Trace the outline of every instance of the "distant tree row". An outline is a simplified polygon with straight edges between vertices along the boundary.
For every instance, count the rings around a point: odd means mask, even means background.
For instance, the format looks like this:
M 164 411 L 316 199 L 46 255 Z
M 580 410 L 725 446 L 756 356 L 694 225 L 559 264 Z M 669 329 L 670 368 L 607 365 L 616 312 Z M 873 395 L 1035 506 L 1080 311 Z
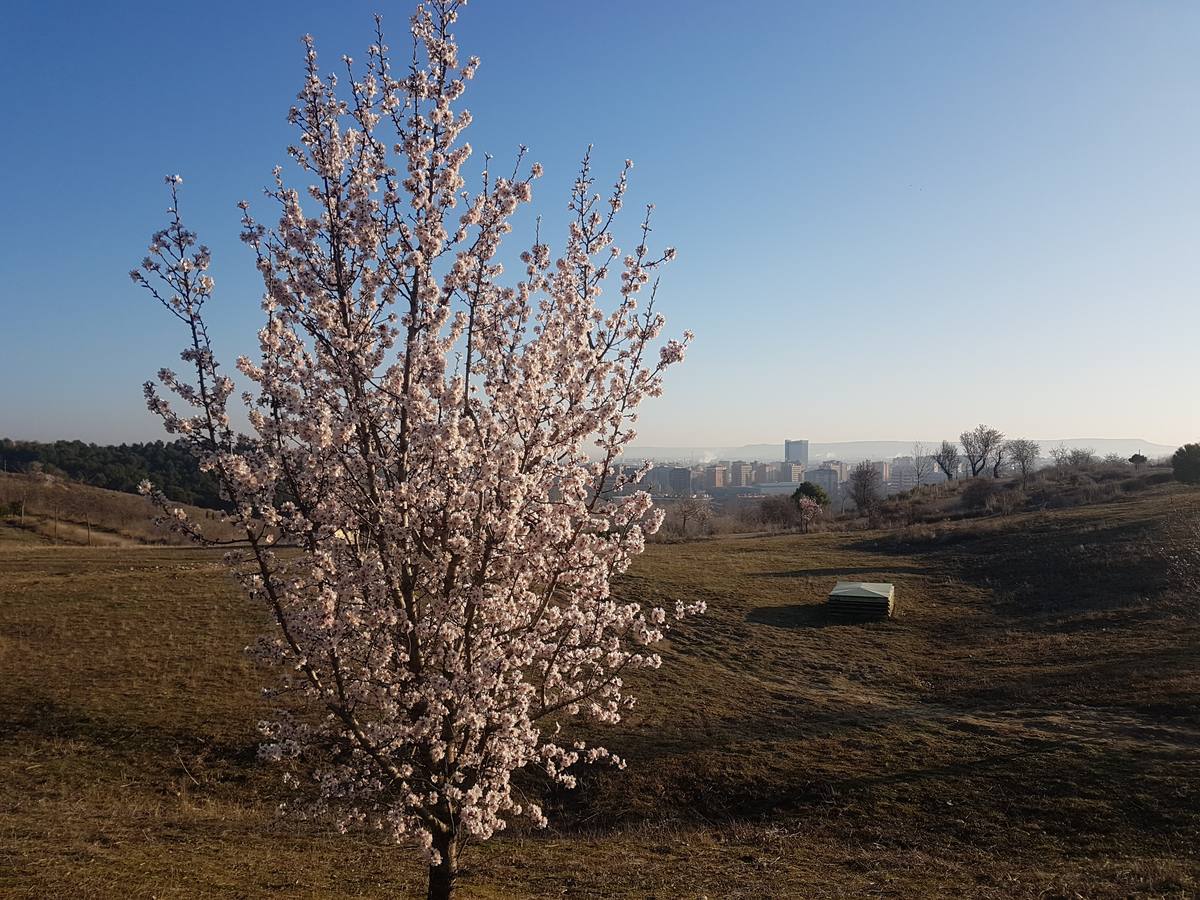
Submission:
M 958 445 L 943 439 L 940 448 L 929 457 L 949 479 L 957 478 L 965 461 L 971 479 L 990 473 L 993 478 L 999 478 L 1005 466 L 1020 477 L 1024 489 L 1027 485 L 1029 476 L 1034 470 L 1041 448 L 1038 442 L 1026 439 L 1005 439 L 1004 433 L 990 426 L 982 424 L 960 434 Z M 1131 464 L 1137 472 L 1149 462 L 1146 456 L 1136 452 L 1127 458 L 1112 452 L 1101 459 L 1094 449 L 1083 447 L 1070 448 L 1061 443 L 1047 451 L 1059 471 L 1086 469 L 1102 463 L 1110 466 Z M 1193 483 L 1200 483 L 1200 445 L 1190 444 L 1179 449 L 1172 460 L 1178 480 L 1187 482 L 1190 477 L 1197 479 Z
M 195 457 L 181 443 L 160 441 L 117 445 L 100 445 L 76 441 L 59 441 L 48 443 L 0 439 L 0 464 L 7 471 L 28 473 L 42 471 L 63 475 L 73 480 L 112 490 L 136 493 L 138 484 L 148 478 L 171 499 L 179 502 L 210 508 L 224 507 L 216 481 L 199 470 Z
M 969 469 L 971 478 L 978 477 L 990 468 L 992 477 L 999 478 L 1006 463 L 1020 475 L 1023 486 L 1033 470 L 1040 451 L 1039 442 L 1021 438 L 1006 440 L 1003 432 L 991 426 L 981 424 L 960 434 L 959 445 L 943 440 L 939 449 L 931 457 L 948 479 L 956 478 L 964 459 Z

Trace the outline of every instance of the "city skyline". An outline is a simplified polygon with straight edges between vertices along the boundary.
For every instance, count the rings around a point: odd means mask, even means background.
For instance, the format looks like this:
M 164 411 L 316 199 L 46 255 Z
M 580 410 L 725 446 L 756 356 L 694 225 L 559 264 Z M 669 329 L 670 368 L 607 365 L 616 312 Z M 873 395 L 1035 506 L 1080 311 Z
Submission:
M 740 445 L 719 445 L 707 447 L 654 447 L 643 445 L 632 446 L 626 455 L 626 459 L 650 459 L 660 462 L 692 460 L 696 465 L 721 459 L 782 462 L 786 459 L 788 440 L 775 443 L 768 442 Z M 831 459 L 844 459 L 852 462 L 864 459 L 888 459 L 911 454 L 916 444 L 921 444 L 930 455 L 940 446 L 941 440 L 918 440 L 831 441 L 805 441 L 812 450 L 808 457 L 814 465 Z M 1114 453 L 1124 456 L 1140 451 L 1152 457 L 1169 454 L 1176 448 L 1171 445 L 1126 438 L 1034 438 L 1046 457 L 1050 450 L 1060 445 L 1073 449 L 1090 449 L 1102 456 Z M 960 435 L 944 438 L 958 446 Z M 1005 435 L 1009 438 L 1026 437 L 1022 435 Z

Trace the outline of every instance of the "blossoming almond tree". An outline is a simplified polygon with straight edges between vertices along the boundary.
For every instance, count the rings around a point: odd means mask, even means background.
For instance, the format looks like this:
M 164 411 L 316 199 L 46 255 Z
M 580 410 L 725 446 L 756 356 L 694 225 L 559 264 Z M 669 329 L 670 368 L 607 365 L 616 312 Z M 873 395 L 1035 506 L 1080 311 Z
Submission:
M 623 204 L 630 162 L 602 200 L 586 156 L 570 200 L 569 232 L 558 256 L 537 235 L 522 255 L 523 271 L 507 282 L 497 253 L 541 169 L 519 153 L 512 173 L 498 176 L 485 161 L 478 190 L 468 191 L 461 173 L 472 149 L 459 140 L 471 117 L 455 107 L 478 61 L 461 62 L 451 31 L 462 0 L 435 0 L 416 9 L 411 60 L 394 69 L 378 20 L 365 71 L 357 75 L 347 58 L 348 89 L 320 73 L 310 37 L 305 82 L 289 118 L 300 134 L 290 153 L 309 187 L 289 188 L 278 168 L 268 196 L 280 209 L 273 229 L 256 222 L 244 201 L 242 238 L 254 251 L 265 286 L 259 360 L 239 359 L 252 435 L 237 435 L 226 408 L 235 386 L 215 358 L 203 313 L 214 290 L 209 253 L 179 218 L 179 176 L 170 177 L 169 224 L 153 236 L 149 254 L 132 277 L 186 326 L 188 379 L 162 369 L 158 380 L 177 398 L 170 402 L 148 382 L 147 403 L 220 481 L 246 542 L 229 559 L 250 596 L 267 604 L 279 628 L 259 649 L 284 670 L 285 689 L 304 693 L 314 713 L 264 723 L 264 755 L 315 775 L 307 811 L 335 815 L 341 828 L 367 823 L 423 848 L 430 868 L 430 897 L 452 895 L 460 847 L 489 837 L 517 815 L 545 823 L 539 806 L 513 794 L 512 773 L 533 766 L 569 787 L 576 762 L 616 759 L 603 748 L 560 738 L 561 723 L 577 716 L 614 724 L 633 703 L 621 680 L 629 670 L 654 667 L 669 614 L 612 596 L 610 582 L 637 555 L 662 518 L 616 462 L 632 438 L 639 403 L 661 392 L 664 369 L 681 360 L 689 338 L 660 341 L 664 320 L 653 308 L 659 270 L 674 251 L 651 252 L 648 210 L 636 248 L 623 255 L 613 244 L 613 224 Z M 178 529 L 204 543 L 203 531 L 146 484 Z M 600 305 L 601 285 L 614 274 L 620 291 L 606 309 Z M 703 611 L 700 603 L 671 610 L 676 618 Z
M 795 500 L 802 532 L 807 533 L 812 523 L 816 520 L 820 513 L 821 509 L 821 505 L 815 500 L 807 496 L 801 496 Z

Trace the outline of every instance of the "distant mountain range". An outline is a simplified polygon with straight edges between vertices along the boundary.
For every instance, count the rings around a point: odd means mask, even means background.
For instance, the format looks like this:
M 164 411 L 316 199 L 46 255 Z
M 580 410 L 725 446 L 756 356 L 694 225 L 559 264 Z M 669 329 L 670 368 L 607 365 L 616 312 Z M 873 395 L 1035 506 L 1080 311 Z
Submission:
M 730 447 L 667 447 L 633 446 L 625 456 L 630 459 L 648 459 L 661 462 L 682 461 L 697 463 L 715 460 L 778 461 L 783 459 L 783 443 L 755 444 Z M 911 454 L 914 441 L 873 441 L 817 442 L 810 442 L 809 454 L 810 463 L 834 458 L 846 462 L 857 462 L 865 459 L 884 460 Z M 1138 439 L 1122 438 L 1039 439 L 1042 456 L 1048 456 L 1050 449 L 1062 444 L 1069 448 L 1090 448 L 1100 456 L 1115 453 L 1127 458 L 1135 453 L 1141 453 L 1152 459 L 1170 455 L 1177 447 Z M 922 441 L 931 451 L 941 445 L 939 441 Z

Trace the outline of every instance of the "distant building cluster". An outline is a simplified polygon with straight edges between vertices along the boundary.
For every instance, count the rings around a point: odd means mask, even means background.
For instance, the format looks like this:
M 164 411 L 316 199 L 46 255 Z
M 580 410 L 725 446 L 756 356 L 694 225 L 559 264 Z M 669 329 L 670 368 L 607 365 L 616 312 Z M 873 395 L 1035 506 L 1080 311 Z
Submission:
M 852 466 L 844 461 L 831 459 L 816 461 L 810 459 L 810 441 L 805 440 L 784 440 L 780 461 L 742 460 L 718 460 L 692 465 L 654 465 L 640 485 L 661 496 L 678 497 L 701 495 L 720 497 L 790 494 L 802 483 L 807 481 L 822 488 L 833 504 L 841 504 L 847 494 L 847 484 Z M 920 466 L 912 456 L 900 456 L 889 460 L 871 463 L 878 473 L 881 492 L 890 495 L 910 490 L 918 485 L 918 470 L 921 484 L 934 484 L 946 481 L 946 475 L 934 464 L 931 457 L 923 457 Z

